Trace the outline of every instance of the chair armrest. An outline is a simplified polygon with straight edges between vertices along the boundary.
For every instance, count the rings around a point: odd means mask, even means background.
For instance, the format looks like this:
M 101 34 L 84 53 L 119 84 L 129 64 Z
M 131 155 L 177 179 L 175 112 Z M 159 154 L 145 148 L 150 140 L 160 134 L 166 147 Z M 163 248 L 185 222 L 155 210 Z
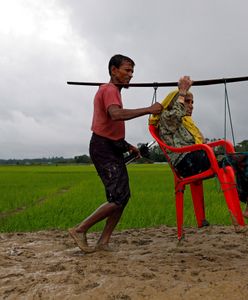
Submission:
M 179 148 L 170 146 L 164 143 L 160 138 L 158 134 L 157 129 L 154 125 L 149 125 L 149 130 L 151 134 L 157 142 L 162 149 L 168 150 L 172 152 L 180 153 L 198 151 L 196 150 L 201 150 L 205 151 L 212 166 L 212 167 L 217 168 L 218 168 L 218 164 L 213 150 L 211 146 L 207 144 L 195 144 L 187 146 L 184 146 Z M 215 142 L 212 144 L 219 142 L 219 141 Z

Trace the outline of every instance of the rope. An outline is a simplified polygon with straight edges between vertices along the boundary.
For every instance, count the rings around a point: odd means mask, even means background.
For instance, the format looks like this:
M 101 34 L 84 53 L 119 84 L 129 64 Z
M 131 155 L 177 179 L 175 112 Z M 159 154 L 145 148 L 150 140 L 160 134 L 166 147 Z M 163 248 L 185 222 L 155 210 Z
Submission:
M 226 83 L 226 81 L 224 82 L 225 92 L 225 107 L 224 112 L 225 116 L 224 121 L 224 138 L 226 141 L 227 135 L 227 110 L 228 108 L 228 113 L 230 124 L 231 129 L 232 137 L 234 147 L 235 149 L 235 142 L 233 126 L 232 121 L 230 106 L 228 95 Z
M 226 110 L 227 106 L 226 101 L 226 86 L 225 84 L 225 88 L 224 103 L 224 140 L 228 139 L 227 138 L 227 119 L 226 114 L 227 116 L 226 112 L 227 108 Z M 226 155 L 226 151 L 225 149 L 225 153 Z
M 154 83 L 153 87 L 154 89 L 154 91 L 152 99 L 152 103 L 150 104 L 155 104 L 153 103 L 157 102 L 157 90 L 158 88 L 157 83 Z
M 158 87 L 156 82 L 155 81 L 153 86 L 154 90 L 152 98 L 151 105 L 155 103 L 156 101 L 157 103 L 157 91 Z M 151 114 L 149 114 L 148 119 L 149 120 L 151 116 Z

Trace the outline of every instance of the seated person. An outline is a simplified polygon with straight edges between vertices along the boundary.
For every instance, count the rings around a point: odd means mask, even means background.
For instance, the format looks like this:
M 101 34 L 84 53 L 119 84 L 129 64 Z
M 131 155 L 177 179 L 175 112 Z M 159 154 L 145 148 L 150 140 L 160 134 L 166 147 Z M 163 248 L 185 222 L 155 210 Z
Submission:
M 202 134 L 193 121 L 191 115 L 192 115 L 194 99 L 193 100 L 193 95 L 189 90 L 192 83 L 189 77 L 184 77 L 179 80 L 178 90 L 173 91 L 166 97 L 162 103 L 164 107 L 157 124 L 160 137 L 167 145 L 175 147 L 181 147 L 206 142 Z M 209 169 L 210 163 L 206 153 L 204 150 L 197 150 L 197 151 L 182 153 L 169 152 L 168 154 L 171 160 L 171 163 L 180 176 L 185 177 L 195 175 Z M 240 201 L 247 203 L 248 197 L 248 187 L 247 180 L 242 180 L 242 177 L 239 172 L 236 172 L 237 189 L 238 189 Z M 248 218 L 248 203 L 244 212 L 243 213 L 244 217 Z M 224 161 L 219 162 L 222 167 L 225 162 L 227 165 L 227 160 L 225 158 Z

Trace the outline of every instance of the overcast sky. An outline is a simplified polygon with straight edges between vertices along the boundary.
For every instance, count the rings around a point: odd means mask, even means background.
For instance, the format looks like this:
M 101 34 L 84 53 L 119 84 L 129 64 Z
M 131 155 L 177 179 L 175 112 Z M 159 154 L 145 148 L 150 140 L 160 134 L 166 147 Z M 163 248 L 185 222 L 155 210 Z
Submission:
M 177 81 L 183 75 L 189 75 L 194 80 L 248 76 L 248 41 L 247 36 L 248 20 L 247 16 L 248 6 L 247 0 L 127 0 L 1 0 L 0 20 L 0 158 L 33 158 L 58 156 L 71 157 L 82 154 L 88 154 L 88 146 L 91 134 L 91 126 L 93 99 L 98 87 L 76 86 L 66 85 L 67 81 L 83 81 L 108 82 L 109 78 L 107 67 L 110 56 L 119 53 L 132 57 L 136 64 L 132 82 L 158 82 Z M 224 85 L 192 87 L 195 99 L 194 119 L 207 138 L 219 138 L 224 136 Z M 236 143 L 247 138 L 248 82 L 227 84 L 228 92 Z M 151 105 L 153 88 L 130 88 L 121 92 L 125 108 L 135 108 Z M 126 122 L 126 139 L 133 144 L 152 141 L 147 126 L 147 116 Z M 158 88 L 158 100 L 162 100 L 172 88 Z M 228 138 L 232 139 L 228 125 Z

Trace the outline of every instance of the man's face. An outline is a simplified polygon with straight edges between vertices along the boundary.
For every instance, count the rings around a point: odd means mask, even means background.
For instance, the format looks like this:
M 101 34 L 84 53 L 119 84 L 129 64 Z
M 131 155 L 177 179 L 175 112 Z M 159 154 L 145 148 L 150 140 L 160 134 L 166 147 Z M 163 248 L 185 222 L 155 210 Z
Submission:
M 127 61 L 123 61 L 123 62 L 119 68 L 117 68 L 113 66 L 112 69 L 112 76 L 113 82 L 119 84 L 124 84 L 122 85 L 128 84 L 133 76 L 134 68 L 131 63 Z
M 193 109 L 193 105 L 194 101 L 193 100 L 193 95 L 191 94 L 187 95 L 189 94 L 187 94 L 184 101 L 185 106 L 186 110 L 186 114 L 187 116 L 191 116 L 192 114 Z

